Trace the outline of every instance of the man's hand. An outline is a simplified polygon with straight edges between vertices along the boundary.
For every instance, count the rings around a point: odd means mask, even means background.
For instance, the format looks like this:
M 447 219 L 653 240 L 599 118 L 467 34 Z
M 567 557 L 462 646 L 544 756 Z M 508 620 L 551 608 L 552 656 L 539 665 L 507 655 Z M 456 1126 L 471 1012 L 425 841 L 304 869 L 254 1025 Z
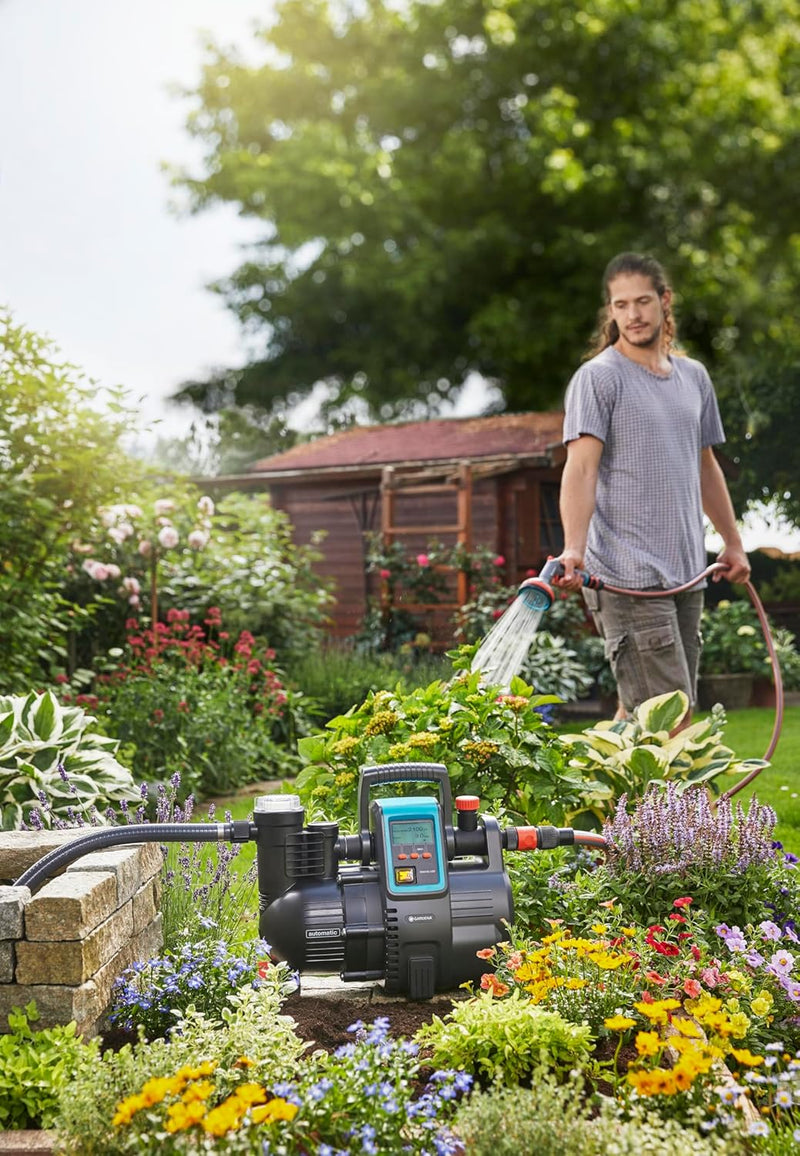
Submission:
M 729 568 L 725 571 L 716 571 L 713 576 L 713 581 L 718 582 L 723 578 L 732 583 L 744 583 L 749 581 L 751 570 L 748 558 L 742 546 L 726 546 L 718 556 L 717 561 Z
M 564 566 L 564 574 L 553 578 L 553 585 L 561 589 L 574 590 L 580 590 L 583 585 L 583 578 L 575 572 L 584 568 L 583 556 L 574 550 L 565 549 L 563 553 L 556 559 Z

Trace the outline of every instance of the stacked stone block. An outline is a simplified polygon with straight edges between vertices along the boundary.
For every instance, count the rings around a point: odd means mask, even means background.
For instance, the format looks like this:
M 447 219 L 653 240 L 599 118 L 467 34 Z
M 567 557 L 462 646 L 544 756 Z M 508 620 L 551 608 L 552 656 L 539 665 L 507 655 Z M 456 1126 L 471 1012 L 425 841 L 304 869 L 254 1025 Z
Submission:
M 35 1000 L 40 1016 L 37 1028 L 76 1021 L 79 1032 L 88 1038 L 98 1032 L 109 1003 L 113 982 L 134 960 L 155 957 L 163 943 L 159 908 L 162 853 L 159 844 L 139 844 L 101 850 L 82 857 L 31 895 L 30 890 L 9 884 L 46 852 L 81 834 L 80 830 L 64 832 L 6 832 L 0 834 L 0 1032 L 8 1030 L 7 1017 L 11 1009 Z

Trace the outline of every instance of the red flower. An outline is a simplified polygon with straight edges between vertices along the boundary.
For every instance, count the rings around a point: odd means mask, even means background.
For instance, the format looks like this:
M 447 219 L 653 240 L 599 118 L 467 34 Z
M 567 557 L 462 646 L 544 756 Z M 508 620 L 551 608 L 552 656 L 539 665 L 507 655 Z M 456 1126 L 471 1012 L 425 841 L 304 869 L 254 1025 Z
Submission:
M 680 951 L 679 946 L 663 941 L 653 941 L 652 944 L 653 948 L 660 954 L 664 956 L 673 957 L 679 955 Z
M 682 923 L 686 923 L 687 921 L 685 917 L 677 913 L 673 913 L 668 916 L 669 920 L 676 922 Z
M 504 556 L 499 555 L 494 558 L 493 563 L 494 565 L 499 567 L 505 565 L 506 560 Z
M 677 899 L 673 902 L 673 906 L 681 908 L 686 907 L 692 904 L 693 900 L 691 897 L 686 896 Z
M 54 680 L 56 684 L 64 684 L 69 682 L 69 679 L 67 675 L 63 673 L 60 673 L 55 676 Z
M 668 981 L 658 973 L 652 970 L 648 970 L 645 974 L 650 981 L 658 986 L 662 986 Z

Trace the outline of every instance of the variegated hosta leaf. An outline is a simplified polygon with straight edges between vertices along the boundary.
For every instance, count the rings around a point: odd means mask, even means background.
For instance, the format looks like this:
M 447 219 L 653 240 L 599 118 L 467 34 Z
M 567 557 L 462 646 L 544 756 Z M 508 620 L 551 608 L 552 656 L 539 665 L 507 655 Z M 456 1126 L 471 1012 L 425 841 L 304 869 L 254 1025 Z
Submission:
M 677 690 L 670 693 L 653 697 L 640 705 L 634 712 L 634 716 L 644 730 L 652 734 L 663 731 L 670 732 L 686 714 L 689 708 L 689 701 L 687 696 L 683 691 Z

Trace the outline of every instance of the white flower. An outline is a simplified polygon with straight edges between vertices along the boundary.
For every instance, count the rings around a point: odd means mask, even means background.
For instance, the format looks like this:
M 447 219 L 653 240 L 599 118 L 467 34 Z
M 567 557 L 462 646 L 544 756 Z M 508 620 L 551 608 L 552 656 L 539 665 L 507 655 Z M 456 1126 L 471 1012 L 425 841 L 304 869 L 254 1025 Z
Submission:
M 140 606 L 140 598 L 138 594 L 134 594 L 129 597 L 128 602 L 132 607 L 137 608 Z
M 162 547 L 168 549 L 177 546 L 179 539 L 178 531 L 172 525 L 167 525 L 162 527 L 158 534 L 158 541 Z
M 152 551 L 152 543 L 146 539 L 141 539 L 138 545 L 138 553 L 144 557 L 148 557 Z
M 126 517 L 132 519 L 140 518 L 143 516 L 143 512 L 139 506 L 135 505 L 124 505 L 122 509 Z
M 201 530 L 196 529 L 189 533 L 187 540 L 188 544 L 192 549 L 197 550 L 203 549 L 207 545 L 208 539 L 208 535 Z
M 212 516 L 215 512 L 215 507 L 213 499 L 208 496 L 203 496 L 198 500 L 197 507 L 201 514 L 208 517 Z
M 127 593 L 137 595 L 140 593 L 140 583 L 135 577 L 130 576 L 123 578 L 122 585 L 123 590 Z
M 154 511 L 157 516 L 168 514 L 175 510 L 175 504 L 173 500 L 169 499 L 158 499 L 154 504 Z
M 106 569 L 108 573 L 108 577 L 113 580 L 119 579 L 121 572 L 120 567 L 112 563 L 108 563 L 110 564 L 106 564 Z

